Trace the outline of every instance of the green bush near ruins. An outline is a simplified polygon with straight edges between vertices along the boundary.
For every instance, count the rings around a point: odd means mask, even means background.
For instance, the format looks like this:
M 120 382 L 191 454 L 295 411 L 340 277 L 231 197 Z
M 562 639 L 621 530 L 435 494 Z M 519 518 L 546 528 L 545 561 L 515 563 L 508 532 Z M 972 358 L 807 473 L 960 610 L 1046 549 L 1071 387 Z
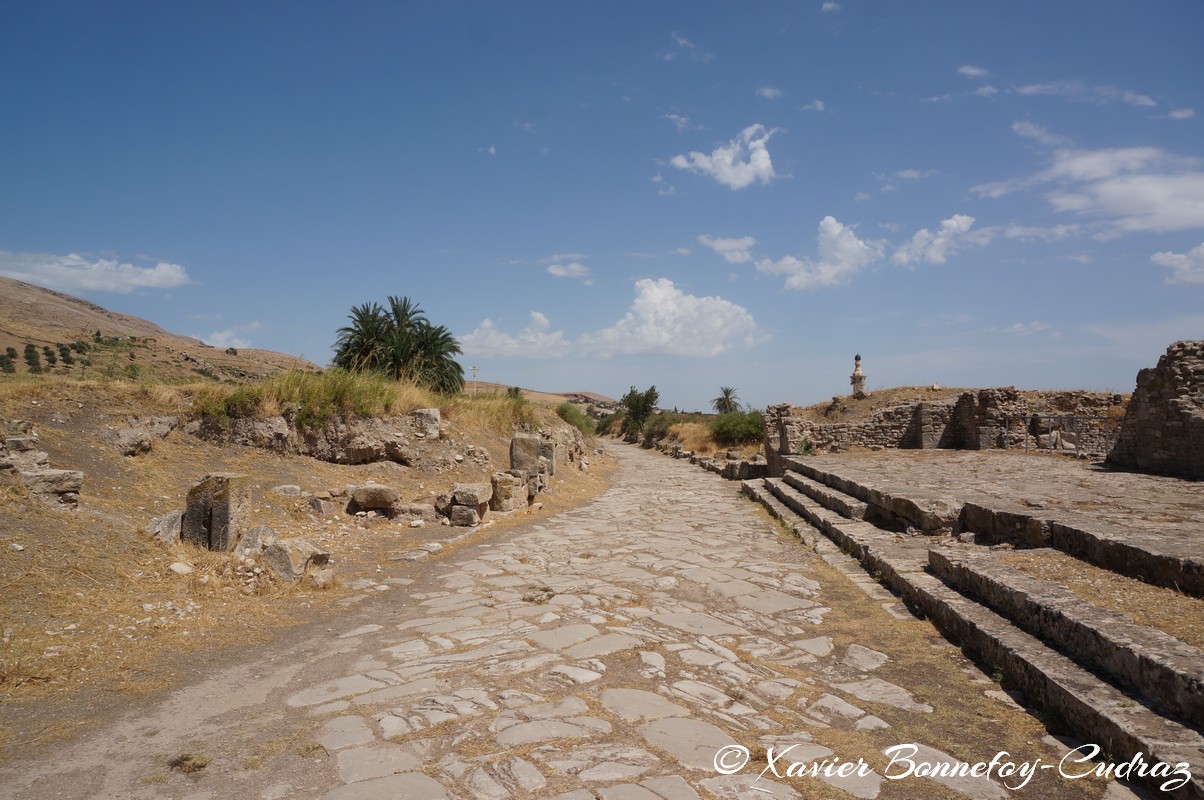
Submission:
M 584 435 L 591 436 L 595 433 L 594 421 L 579 408 L 571 403 L 566 401 L 557 406 L 556 413 L 561 419 L 580 430 Z
M 405 379 L 441 394 L 454 395 L 462 391 L 464 384 L 463 368 L 453 358 L 462 352 L 459 343 L 444 325 L 432 325 L 422 309 L 407 297 L 389 296 L 386 308 L 376 303 L 367 303 L 353 308 L 349 316 L 350 324 L 339 329 L 335 347 L 334 365 L 352 373 L 374 372 L 395 380 Z
M 764 434 L 764 426 L 762 414 L 757 409 L 720 414 L 711 424 L 711 433 L 716 442 L 722 445 L 738 445 L 762 441 Z

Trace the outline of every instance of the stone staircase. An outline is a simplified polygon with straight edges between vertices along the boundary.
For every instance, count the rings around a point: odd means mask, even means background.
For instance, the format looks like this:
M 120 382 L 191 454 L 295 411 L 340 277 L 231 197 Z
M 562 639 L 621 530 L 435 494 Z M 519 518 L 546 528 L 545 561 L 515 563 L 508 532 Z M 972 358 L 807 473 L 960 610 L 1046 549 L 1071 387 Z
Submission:
M 864 569 L 905 601 L 914 613 L 930 619 L 945 636 L 1024 694 L 1029 706 L 1056 717 L 1082 741 L 1101 746 L 1100 758 L 1110 764 L 1123 764 L 1139 753 L 1146 764 L 1187 764 L 1192 779 L 1158 796 L 1204 800 L 1204 652 L 1159 630 L 1138 625 L 1122 614 L 1090 605 L 1058 584 L 1033 577 L 1000 561 L 999 551 L 982 545 L 1006 542 L 1029 547 L 1052 546 L 1101 566 L 1153 578 L 1152 583 L 1197 587 L 1199 562 L 1168 563 L 1158 552 L 1142 552 L 1130 542 L 1121 548 L 1107 530 L 1060 530 L 1017 505 L 893 494 L 796 459 L 786 459 L 783 477 L 744 481 L 743 491 L 792 528 L 796 536 L 813 547 L 825 537 L 859 561 Z M 1168 778 L 1149 774 L 1143 781 L 1157 790 Z

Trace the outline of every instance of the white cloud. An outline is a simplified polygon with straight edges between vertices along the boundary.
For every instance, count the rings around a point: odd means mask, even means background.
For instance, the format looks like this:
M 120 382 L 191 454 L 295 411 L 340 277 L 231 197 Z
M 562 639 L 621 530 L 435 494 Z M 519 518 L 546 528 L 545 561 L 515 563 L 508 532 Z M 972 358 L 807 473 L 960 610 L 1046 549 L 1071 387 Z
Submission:
M 591 257 L 586 254 L 572 252 L 564 253 L 555 254 L 541 258 L 536 261 L 537 264 L 553 264 L 565 261 L 575 261 L 586 260 Z
M 643 279 L 635 283 L 636 296 L 627 314 L 613 326 L 581 337 L 580 346 L 585 353 L 597 356 L 652 354 L 705 357 L 714 356 L 738 346 L 750 346 L 764 339 L 764 335 L 746 309 L 720 297 L 700 297 L 682 293 L 671 280 L 662 278 L 657 280 Z
M 686 247 L 678 247 L 671 251 L 671 254 L 676 255 L 686 256 L 691 254 L 690 248 Z
M 1042 126 L 1028 121 L 1018 121 L 1012 124 L 1012 131 L 1025 138 L 1031 139 L 1043 145 L 1052 147 L 1065 146 L 1071 144 L 1071 140 L 1065 136 L 1051 133 Z
M 1122 93 L 1122 100 L 1127 104 L 1142 107 L 1152 107 L 1157 106 L 1157 102 L 1146 95 L 1128 91 Z
M 1164 232 L 1204 228 L 1204 172 L 1199 169 L 1200 159 L 1179 156 L 1159 148 L 1149 146 L 1090 150 L 1061 147 L 1054 150 L 1049 168 L 1030 176 L 974 186 L 970 191 L 982 197 L 1000 197 L 1013 192 L 1049 183 L 1057 184 L 1044 195 L 1053 209 L 1106 220 L 1106 227 L 1097 237 L 1107 239 L 1132 232 Z M 1032 123 L 1017 123 L 1012 127 L 1017 133 L 1049 146 L 1063 142 Z
M 817 238 L 817 259 L 802 259 L 792 256 L 786 256 L 778 260 L 762 259 L 756 262 L 757 272 L 784 275 L 786 288 L 803 290 L 839 286 L 849 283 L 855 275 L 883 256 L 885 243 L 858 239 L 855 233 L 855 226 L 845 226 L 831 216 L 826 216 L 819 222 Z
M 988 84 L 977 88 L 973 93 L 978 96 L 986 97 L 993 96 L 999 93 L 998 89 L 992 85 Z
M 1011 225 L 1004 230 L 1005 237 L 1027 241 L 1038 240 L 1052 243 L 1071 237 L 1079 232 L 1080 226 L 1076 224 L 1062 224 L 1048 227 Z
M 834 0 L 825 0 L 821 6 L 821 12 L 832 13 L 840 11 L 842 7 Z
M 674 167 L 708 175 L 734 190 L 742 189 L 755 182 L 766 184 L 776 176 L 766 143 L 778 129 L 766 129 L 762 124 L 755 124 L 745 128 L 735 139 L 707 154 L 693 150 L 688 156 L 675 155 L 670 162 Z
M 1025 335 L 1047 330 L 1051 327 L 1048 323 L 1034 321 L 1029 323 L 1016 323 L 1007 327 L 997 328 L 985 328 L 983 332 Z
M 701 130 L 702 126 L 692 123 L 688 117 L 673 113 L 662 114 L 662 118 L 671 121 L 675 126 L 678 131 L 695 130 Z
M 859 191 L 855 193 L 853 200 L 857 202 L 862 202 L 867 200 L 872 199 L 872 195 L 863 191 Z
M 983 78 L 991 73 L 986 69 L 981 67 L 970 65 L 963 65 L 956 70 L 961 75 L 972 78 Z
M 801 107 L 801 110 L 808 111 L 824 112 L 830 110 L 824 101 L 820 99 L 817 99 Z
M 906 265 L 918 263 L 942 264 L 946 262 L 949 256 L 966 247 L 986 245 L 995 235 L 998 229 L 992 228 L 983 228 L 976 231 L 972 228 L 976 218 L 966 215 L 956 214 L 941 222 L 936 234 L 925 228 L 916 232 L 910 241 L 897 247 L 892 258 L 895 263 Z
M 571 356 L 661 355 L 710 357 L 739 346 L 751 346 L 767 338 L 746 309 L 720 297 L 700 297 L 683 293 L 669 279 L 641 279 L 635 283 L 635 297 L 625 316 L 613 325 L 570 341 L 561 330 L 552 331 L 549 319 L 538 311 L 531 312 L 529 324 L 516 334 L 507 333 L 490 319 L 483 320 L 474 331 L 459 340 L 466 356 L 487 357 L 557 358 Z
M 465 356 L 484 357 L 508 357 L 551 358 L 568 355 L 572 345 L 566 341 L 563 331 L 551 331 L 549 319 L 539 311 L 531 311 L 529 325 L 513 335 L 499 329 L 493 321 L 487 318 L 473 331 L 459 340 Z
M 493 144 L 489 146 L 484 148 L 479 148 L 478 151 L 484 153 L 488 154 L 492 156 L 496 156 L 497 150 Z
M 220 331 L 216 331 L 206 336 L 200 336 L 194 337 L 201 339 L 204 343 L 217 348 L 248 348 L 252 346 L 250 340 L 239 337 L 240 335 L 254 332 L 262 329 L 264 325 L 257 320 L 246 324 L 236 326 Z
M 1171 252 L 1158 252 L 1151 256 L 1151 261 L 1158 265 L 1171 268 L 1172 272 L 1166 279 L 1166 283 L 1204 286 L 1204 242 L 1202 244 L 1183 254 Z
M 1148 95 L 1107 85 L 1094 85 L 1075 80 L 1060 80 L 1051 82 L 1032 84 L 1016 87 L 1015 92 L 1025 96 L 1049 96 L 1062 97 L 1073 101 L 1093 103 L 1099 105 L 1119 102 L 1138 107 L 1154 107 L 1159 104 Z
M 683 56 L 692 61 L 700 63 L 708 63 L 713 59 L 713 55 L 700 49 L 698 45 L 676 32 L 672 32 L 671 37 L 673 41 L 673 46 L 671 50 L 660 55 L 664 61 L 673 61 Z
M 780 89 L 769 86 L 760 87 L 755 90 L 756 95 L 771 100 L 780 98 L 785 93 Z
M 547 267 L 547 272 L 556 277 L 573 279 L 582 281 L 586 285 L 593 285 L 593 281 L 590 277 L 590 271 L 588 267 L 577 262 L 573 262 L 566 264 L 553 264 Z
M 757 240 L 750 236 L 735 238 L 718 238 L 703 234 L 697 237 L 697 241 L 717 253 L 730 263 L 748 263 L 753 259 L 750 249 L 757 244 Z
M 95 291 L 127 294 L 136 289 L 169 289 L 194 283 L 182 265 L 159 261 L 152 267 L 144 267 L 109 259 L 87 258 L 75 253 L 62 256 L 45 253 L 19 253 L 0 250 L 0 275 L 51 288 L 70 292 L 83 291 Z
M 1182 108 L 1173 110 L 1167 114 L 1157 116 L 1156 119 L 1163 119 L 1182 120 L 1189 119 L 1195 116 L 1195 111 L 1191 108 Z

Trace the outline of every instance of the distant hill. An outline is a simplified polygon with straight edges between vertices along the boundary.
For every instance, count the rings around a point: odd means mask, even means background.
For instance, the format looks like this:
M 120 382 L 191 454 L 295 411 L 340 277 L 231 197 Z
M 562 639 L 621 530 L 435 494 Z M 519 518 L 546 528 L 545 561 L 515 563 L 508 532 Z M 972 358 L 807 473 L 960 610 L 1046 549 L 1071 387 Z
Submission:
M 43 354 L 42 368 L 56 374 L 69 374 L 84 377 L 136 377 L 167 381 L 204 378 L 241 381 L 292 369 L 318 369 L 312 362 L 289 355 L 261 349 L 224 349 L 212 347 L 195 338 L 169 332 L 146 320 L 115 312 L 88 301 L 45 288 L 7 278 L 0 278 L 0 353 L 11 347 L 19 353 L 14 362 L 19 373 L 29 371 L 23 357 L 26 344 L 34 344 L 40 354 L 48 346 L 56 355 L 56 364 L 51 368 Z M 64 363 L 59 347 L 81 342 L 87 345 L 90 352 L 69 349 L 71 364 Z

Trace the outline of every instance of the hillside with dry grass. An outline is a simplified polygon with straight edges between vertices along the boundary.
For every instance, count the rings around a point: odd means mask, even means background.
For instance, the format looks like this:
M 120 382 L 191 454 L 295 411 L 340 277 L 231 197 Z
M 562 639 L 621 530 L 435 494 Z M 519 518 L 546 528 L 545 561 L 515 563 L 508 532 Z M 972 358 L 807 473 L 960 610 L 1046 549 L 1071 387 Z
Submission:
M 11 348 L 21 354 L 27 344 L 32 344 L 40 351 L 47 346 L 56 353 L 60 345 L 86 344 L 88 353 L 74 353 L 69 364 L 59 357 L 54 365 L 42 364 L 52 374 L 89 379 L 127 379 L 173 382 L 202 380 L 246 380 L 289 370 L 318 368 L 315 364 L 294 356 L 266 350 L 212 347 L 195 338 L 174 334 L 144 319 L 115 312 L 80 298 L 8 278 L 0 278 L 0 354 Z M 29 368 L 20 357 L 13 359 L 18 374 L 28 374 Z

